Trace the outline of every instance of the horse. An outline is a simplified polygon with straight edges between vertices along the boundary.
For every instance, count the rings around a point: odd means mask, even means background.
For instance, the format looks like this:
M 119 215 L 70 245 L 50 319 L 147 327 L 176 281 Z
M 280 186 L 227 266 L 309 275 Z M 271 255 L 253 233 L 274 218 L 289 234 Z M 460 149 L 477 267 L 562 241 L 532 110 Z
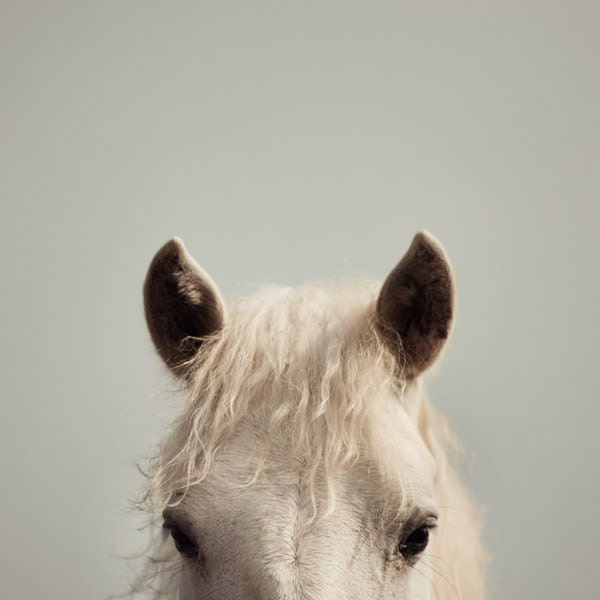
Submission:
M 454 435 L 425 395 L 422 374 L 435 363 L 450 333 L 455 311 L 455 286 L 452 268 L 444 249 L 430 233 L 421 231 L 383 283 L 353 282 L 263 288 L 226 308 L 217 286 L 176 237 L 165 244 L 152 259 L 144 284 L 144 307 L 148 329 L 157 352 L 185 391 L 182 403 L 151 464 L 145 501 L 160 521 L 155 550 L 136 586 L 150 578 L 155 596 L 188 600 L 479 600 L 484 597 L 486 554 L 480 541 L 481 517 L 453 466 Z

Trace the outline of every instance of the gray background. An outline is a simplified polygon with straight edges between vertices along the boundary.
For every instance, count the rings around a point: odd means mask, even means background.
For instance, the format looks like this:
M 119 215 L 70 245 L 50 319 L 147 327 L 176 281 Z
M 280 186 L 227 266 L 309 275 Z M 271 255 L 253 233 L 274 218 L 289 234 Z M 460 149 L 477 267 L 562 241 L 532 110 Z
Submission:
M 128 563 L 115 556 L 143 549 L 145 537 L 129 504 L 143 482 L 132 464 L 149 456 L 174 409 L 169 381 L 154 355 L 143 321 L 140 286 L 152 254 L 168 237 L 179 234 L 229 299 L 250 291 L 261 281 L 292 283 L 355 273 L 383 277 L 401 256 L 417 229 L 428 228 L 441 240 L 456 265 L 460 312 L 452 340 L 428 387 L 437 405 L 444 408 L 472 455 L 465 465 L 465 478 L 487 510 L 485 538 L 494 558 L 490 571 L 495 598 L 599 598 L 598 364 L 599 302 L 600 13 L 595 2 L 482 2 L 409 5 L 403 2 L 29 2 L 0 1 L 1 127 L 1 453 L 2 492 L 1 599 L 98 600 L 126 586 Z

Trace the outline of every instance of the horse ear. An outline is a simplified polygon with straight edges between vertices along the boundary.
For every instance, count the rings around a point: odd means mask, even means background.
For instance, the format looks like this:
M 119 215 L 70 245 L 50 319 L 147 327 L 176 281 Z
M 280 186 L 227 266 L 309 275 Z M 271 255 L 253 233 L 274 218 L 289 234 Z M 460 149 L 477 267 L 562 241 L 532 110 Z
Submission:
M 155 346 L 159 354 L 173 372 L 179 376 L 185 373 L 185 363 L 195 355 L 205 338 L 216 332 L 222 327 L 224 319 L 223 303 L 217 288 L 210 278 L 194 261 L 179 238 L 173 238 L 158 251 L 151 262 L 144 284 L 144 303 L 147 325 Z
M 384 282 L 376 305 L 377 321 L 380 331 L 391 345 L 398 358 L 403 377 L 410 379 L 418 375 L 432 364 L 440 352 L 449 334 L 455 310 L 454 278 L 451 265 L 444 250 L 437 240 L 425 230 L 416 234 L 409 249 Z

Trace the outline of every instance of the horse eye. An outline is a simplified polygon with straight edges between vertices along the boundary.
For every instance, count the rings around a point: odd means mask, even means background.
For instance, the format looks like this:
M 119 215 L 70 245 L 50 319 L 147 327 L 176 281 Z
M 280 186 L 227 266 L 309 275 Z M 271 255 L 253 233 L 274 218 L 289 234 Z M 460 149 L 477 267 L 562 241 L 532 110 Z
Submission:
M 163 528 L 169 530 L 177 551 L 183 556 L 187 558 L 197 558 L 199 551 L 198 545 L 185 534 L 180 529 L 172 517 L 166 517 L 163 524 Z
M 404 538 L 399 545 L 399 553 L 406 559 L 410 559 L 415 557 L 424 551 L 428 544 L 429 540 L 429 531 L 434 527 L 431 525 L 423 525 L 412 531 L 406 538 Z

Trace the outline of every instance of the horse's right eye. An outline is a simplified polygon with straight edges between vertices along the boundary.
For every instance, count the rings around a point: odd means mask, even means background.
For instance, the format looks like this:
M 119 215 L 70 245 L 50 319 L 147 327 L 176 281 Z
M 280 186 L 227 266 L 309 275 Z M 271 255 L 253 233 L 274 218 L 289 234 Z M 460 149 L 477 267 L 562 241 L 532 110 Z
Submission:
M 199 551 L 198 545 L 187 535 L 181 530 L 173 518 L 169 517 L 165 517 L 163 525 L 163 528 L 169 530 L 176 548 L 181 555 L 187 558 L 197 558 Z

